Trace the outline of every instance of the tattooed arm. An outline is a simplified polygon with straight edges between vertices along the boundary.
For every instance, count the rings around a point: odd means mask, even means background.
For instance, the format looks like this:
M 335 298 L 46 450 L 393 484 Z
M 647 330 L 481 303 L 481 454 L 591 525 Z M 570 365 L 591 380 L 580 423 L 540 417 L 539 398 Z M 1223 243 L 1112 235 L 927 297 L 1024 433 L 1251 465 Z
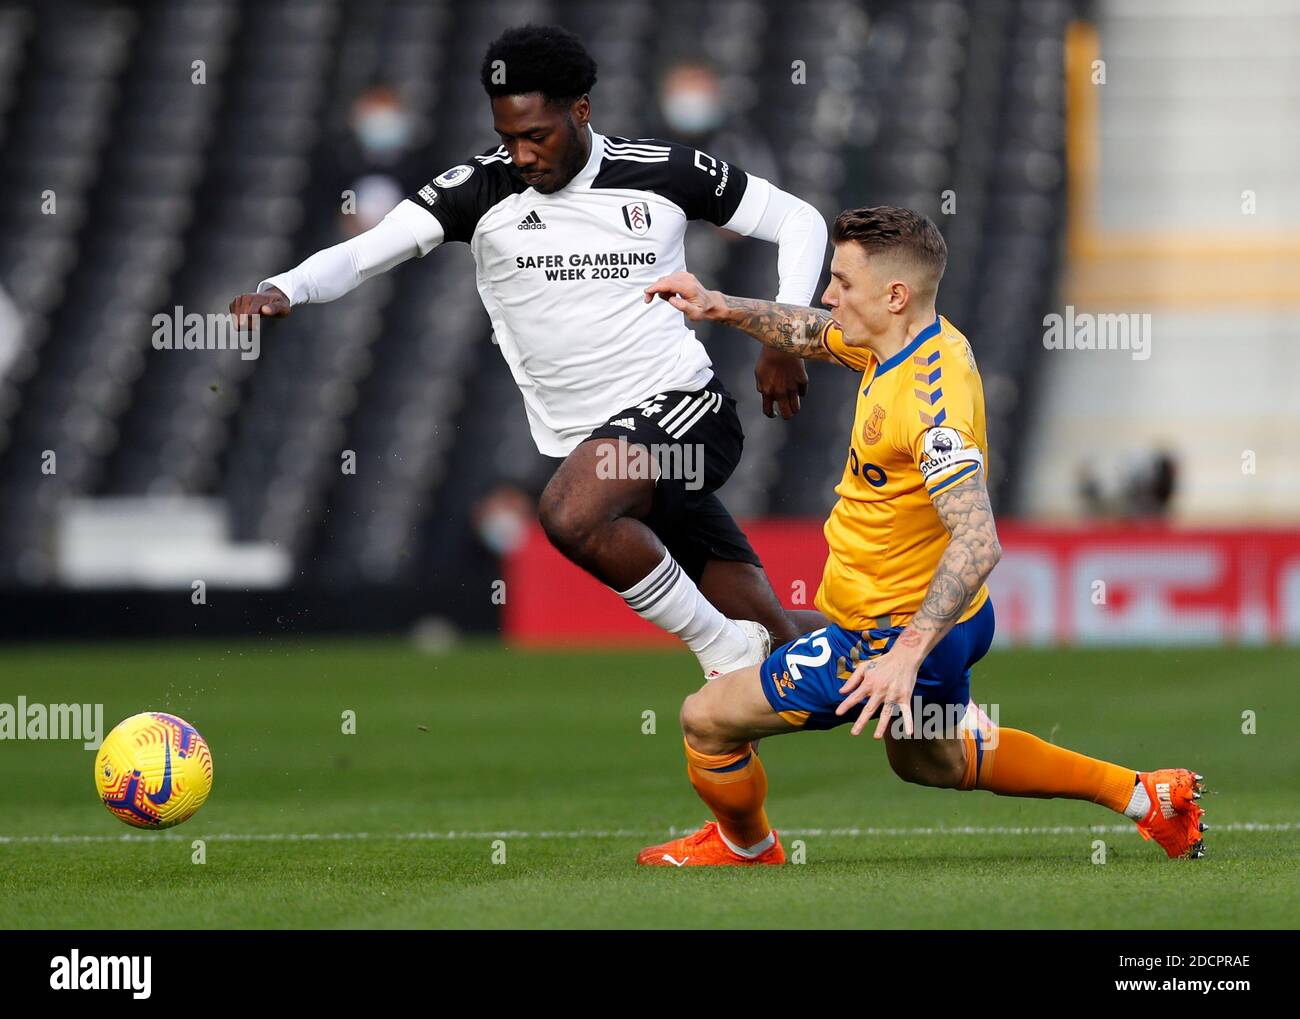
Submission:
M 863 700 L 868 701 L 851 732 L 858 735 L 881 704 L 897 705 L 908 736 L 913 732 L 910 701 L 920 663 L 957 622 L 1002 556 L 982 469 L 974 476 L 933 497 L 933 503 L 950 537 L 934 573 L 920 609 L 896 639 L 888 653 L 861 663 L 839 692 L 849 694 L 836 710 L 841 716 Z M 882 712 L 874 736 L 883 737 L 894 709 Z
M 730 296 L 704 288 L 692 274 L 682 271 L 665 276 L 645 289 L 645 303 L 650 303 L 656 295 L 666 300 L 692 321 L 717 321 L 742 330 L 772 349 L 804 358 L 830 361 L 835 359 L 821 343 L 821 335 L 831 317 L 828 312 L 812 308 Z
M 719 294 L 725 306 L 717 320 L 746 332 L 770 348 L 804 358 L 831 361 L 833 357 L 821 342 L 821 336 L 831 317 L 828 312 L 811 308 Z
M 972 477 L 933 497 L 933 503 L 951 538 L 933 575 L 921 607 L 896 642 L 915 651 L 919 663 L 948 632 L 966 610 L 1001 557 L 1001 549 L 982 470 Z

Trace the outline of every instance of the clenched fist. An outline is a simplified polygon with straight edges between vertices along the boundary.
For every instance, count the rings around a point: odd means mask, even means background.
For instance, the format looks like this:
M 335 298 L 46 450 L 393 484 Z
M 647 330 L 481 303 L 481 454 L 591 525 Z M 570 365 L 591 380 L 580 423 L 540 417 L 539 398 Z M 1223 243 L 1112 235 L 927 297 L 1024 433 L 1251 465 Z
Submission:
M 245 316 L 258 315 L 265 317 L 285 317 L 291 312 L 291 305 L 288 297 L 277 288 L 272 287 L 262 293 L 247 293 L 239 295 L 230 303 L 229 310 L 241 327 L 246 323 Z

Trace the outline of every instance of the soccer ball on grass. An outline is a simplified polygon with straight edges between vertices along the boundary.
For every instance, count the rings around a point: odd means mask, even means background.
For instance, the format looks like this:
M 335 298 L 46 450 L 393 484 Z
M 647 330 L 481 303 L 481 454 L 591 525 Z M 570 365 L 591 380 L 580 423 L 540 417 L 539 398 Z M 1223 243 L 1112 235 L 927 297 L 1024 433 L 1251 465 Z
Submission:
M 160 829 L 175 826 L 190 818 L 206 800 L 211 790 L 213 774 L 212 759 L 208 744 L 193 726 L 177 716 L 160 712 L 146 712 L 127 718 L 110 732 L 96 755 L 94 774 L 97 791 L 108 810 L 126 823 L 139 828 Z

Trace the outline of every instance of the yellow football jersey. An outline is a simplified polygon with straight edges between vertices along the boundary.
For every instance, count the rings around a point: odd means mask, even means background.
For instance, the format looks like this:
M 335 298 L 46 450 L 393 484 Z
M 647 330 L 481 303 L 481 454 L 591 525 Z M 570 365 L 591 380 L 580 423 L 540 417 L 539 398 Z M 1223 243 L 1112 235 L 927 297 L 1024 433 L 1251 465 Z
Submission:
M 834 622 L 853 631 L 904 625 L 920 607 L 949 537 L 930 497 L 984 468 L 987 448 L 984 400 L 980 376 L 968 340 L 941 316 L 901 350 L 881 364 L 866 348 L 846 346 L 839 328 L 828 325 L 820 342 L 837 361 L 862 374 L 847 465 L 836 491 L 839 498 L 824 526 L 829 552 L 815 605 Z M 982 586 L 961 620 L 971 617 L 987 601 L 988 591 Z

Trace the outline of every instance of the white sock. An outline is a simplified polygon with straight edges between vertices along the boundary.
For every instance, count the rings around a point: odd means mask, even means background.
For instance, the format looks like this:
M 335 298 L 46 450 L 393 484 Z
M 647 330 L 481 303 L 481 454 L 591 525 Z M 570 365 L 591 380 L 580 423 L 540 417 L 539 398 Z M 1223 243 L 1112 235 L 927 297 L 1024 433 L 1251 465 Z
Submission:
M 719 824 L 718 834 L 730 850 L 740 856 L 747 858 L 756 858 L 775 844 L 775 832 L 770 832 L 761 842 L 749 847 L 739 847 L 728 839 Z
M 1151 802 L 1145 786 L 1141 781 L 1136 781 L 1130 801 L 1124 812 L 1126 817 L 1136 820 L 1142 820 L 1150 812 Z
M 746 654 L 749 642 L 744 631 L 710 604 L 668 552 L 663 560 L 644 578 L 631 588 L 618 593 L 639 616 L 680 638 L 697 657 L 707 673 Z

